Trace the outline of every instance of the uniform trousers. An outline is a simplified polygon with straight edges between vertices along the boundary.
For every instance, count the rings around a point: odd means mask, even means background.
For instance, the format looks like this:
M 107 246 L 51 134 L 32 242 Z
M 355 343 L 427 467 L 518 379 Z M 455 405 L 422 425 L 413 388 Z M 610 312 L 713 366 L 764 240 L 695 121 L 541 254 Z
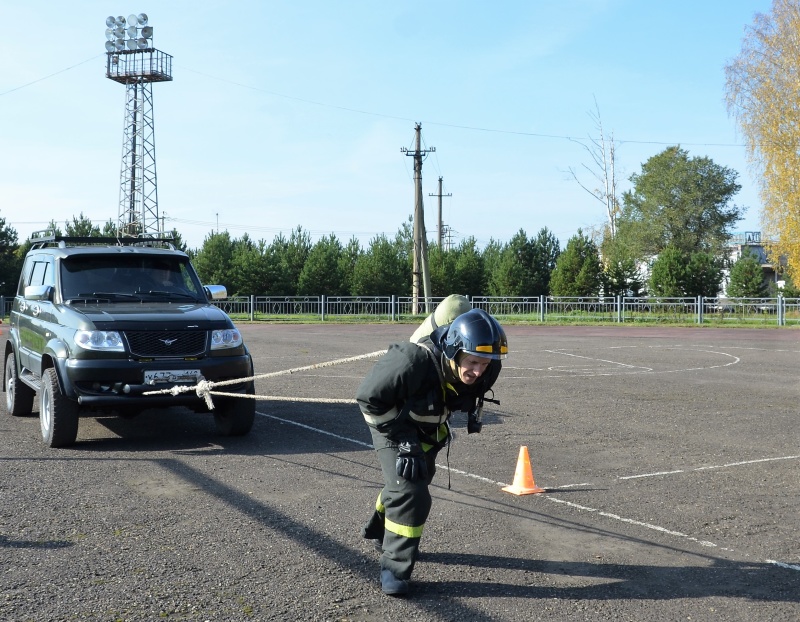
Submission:
M 438 450 L 434 447 L 424 453 L 428 469 L 428 478 L 423 480 L 409 481 L 397 475 L 396 464 L 398 453 L 398 445 L 371 428 L 374 446 L 382 469 L 384 485 L 377 499 L 375 511 L 362 530 L 364 538 L 382 540 L 381 569 L 389 569 L 397 578 L 406 580 L 410 578 L 417 558 L 423 529 L 431 508 L 431 498 L 429 486 L 435 473 L 435 460 Z

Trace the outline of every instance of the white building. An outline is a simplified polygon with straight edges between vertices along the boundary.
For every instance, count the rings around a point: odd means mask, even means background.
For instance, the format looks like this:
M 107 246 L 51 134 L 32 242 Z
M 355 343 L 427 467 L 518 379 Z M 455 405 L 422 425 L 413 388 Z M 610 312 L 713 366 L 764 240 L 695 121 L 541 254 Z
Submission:
M 733 234 L 728 244 L 728 253 L 723 273 L 722 291 L 720 296 L 726 296 L 727 288 L 730 278 L 730 267 L 748 251 L 757 257 L 761 265 L 764 279 L 766 283 L 775 282 L 780 289 L 783 285 L 783 281 L 776 281 L 777 274 L 774 266 L 769 262 L 763 245 L 760 230 Z

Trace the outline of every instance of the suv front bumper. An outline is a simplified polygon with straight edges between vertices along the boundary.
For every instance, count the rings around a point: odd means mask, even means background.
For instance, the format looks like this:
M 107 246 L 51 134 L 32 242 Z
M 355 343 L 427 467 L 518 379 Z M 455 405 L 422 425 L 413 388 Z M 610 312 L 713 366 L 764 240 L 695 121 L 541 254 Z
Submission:
M 62 359 L 57 361 L 65 395 L 83 406 L 109 408 L 127 406 L 143 408 L 184 405 L 195 406 L 204 401 L 195 392 L 189 391 L 175 395 L 166 393 L 157 395 L 143 395 L 146 392 L 170 389 L 175 383 L 145 384 L 144 377 L 146 371 L 176 371 L 189 369 L 198 370 L 206 381 L 217 382 L 242 378 L 242 382 L 227 385 L 222 389 L 226 392 L 245 394 L 252 387 L 253 365 L 249 354 L 232 356 L 212 356 L 190 361 L 178 360 L 135 361 L 106 359 Z M 191 386 L 191 383 L 183 383 L 179 386 Z

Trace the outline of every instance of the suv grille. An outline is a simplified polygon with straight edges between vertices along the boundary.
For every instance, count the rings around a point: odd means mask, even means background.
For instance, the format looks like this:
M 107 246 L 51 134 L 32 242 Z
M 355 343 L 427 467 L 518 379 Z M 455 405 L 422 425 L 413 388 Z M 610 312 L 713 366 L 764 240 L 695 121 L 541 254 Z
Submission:
M 132 355 L 139 357 L 149 357 L 176 358 L 202 355 L 206 352 L 208 332 L 204 331 L 126 331 L 125 335 Z

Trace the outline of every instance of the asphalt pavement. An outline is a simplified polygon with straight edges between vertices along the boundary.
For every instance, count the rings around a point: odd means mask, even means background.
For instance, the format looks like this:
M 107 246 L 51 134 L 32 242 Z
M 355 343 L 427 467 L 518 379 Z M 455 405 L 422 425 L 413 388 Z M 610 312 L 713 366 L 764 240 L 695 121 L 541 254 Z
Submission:
M 366 426 L 352 398 L 357 386 L 376 358 L 367 356 L 411 335 L 410 325 L 299 325 L 255 324 L 240 326 L 256 361 L 257 419 L 251 434 L 240 438 L 218 437 L 212 417 L 183 410 L 148 410 L 133 418 L 83 417 L 74 448 L 50 450 L 41 444 L 37 417 L 0 419 L 0 621 L 270 620 L 349 621 L 754 621 L 800 620 L 799 467 L 798 425 L 800 329 L 509 326 L 510 353 L 495 388 L 500 405 L 487 407 L 482 434 L 467 435 L 465 416 L 455 415 L 456 439 L 438 461 L 433 504 L 408 598 L 390 598 L 380 592 L 378 554 L 358 533 L 374 506 L 382 478 Z M 501 489 L 512 482 L 521 446 L 528 447 L 532 477 L 544 493 L 516 497 Z

